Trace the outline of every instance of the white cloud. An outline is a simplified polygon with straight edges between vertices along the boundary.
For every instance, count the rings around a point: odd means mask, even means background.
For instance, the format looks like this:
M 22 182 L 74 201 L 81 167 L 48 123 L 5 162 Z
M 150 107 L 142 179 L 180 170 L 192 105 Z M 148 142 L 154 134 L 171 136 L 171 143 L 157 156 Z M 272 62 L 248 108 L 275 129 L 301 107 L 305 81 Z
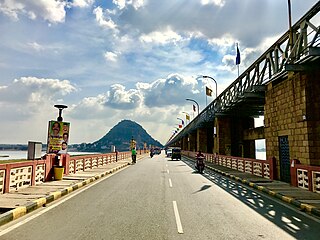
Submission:
M 179 41 L 183 39 L 182 38 L 180 35 L 173 31 L 169 28 L 165 29 L 167 30 L 161 32 L 159 31 L 152 32 L 148 34 L 145 34 L 141 35 L 140 40 L 140 41 L 149 43 L 153 42 L 154 43 L 161 44 L 174 43 Z
M 59 97 L 64 96 L 73 92 L 76 91 L 76 87 L 74 86 L 67 80 L 49 79 L 33 77 L 22 77 L 19 79 L 15 79 L 10 85 L 0 87 L 0 103 L 11 104 L 9 103 L 26 105 L 29 103 L 37 103 L 53 101 Z
M 107 61 L 116 62 L 117 60 L 118 55 L 116 53 L 112 52 L 105 52 L 104 56 Z
M 72 6 L 77 7 L 83 8 L 92 6 L 95 0 L 73 0 L 72 5 Z
M 66 3 L 65 1 L 47 0 L 31 0 L 27 1 L 23 0 L 6 0 L 0 4 L 0 12 L 1 12 L 15 20 L 19 20 L 19 15 L 23 15 L 28 17 L 33 20 L 39 17 L 51 23 L 60 23 L 64 22 L 66 14 L 65 9 Z
M 39 44 L 36 42 L 31 42 L 27 44 L 28 46 L 37 51 L 40 51 L 44 50 L 44 47 Z
M 145 0 L 113 0 L 113 2 L 120 10 L 123 9 L 129 5 L 133 6 L 133 8 L 137 10 L 138 9 L 144 6 L 145 2 Z
M 201 4 L 206 5 L 213 4 L 217 6 L 221 6 L 220 7 L 224 6 L 224 5 L 226 1 L 224 0 L 201 0 Z
M 117 27 L 117 26 L 114 21 L 112 21 L 110 14 L 110 12 L 108 11 L 103 12 L 103 9 L 100 7 L 98 7 L 94 9 L 93 12 L 95 14 L 96 20 L 100 26 L 109 29 L 113 29 L 114 31 Z

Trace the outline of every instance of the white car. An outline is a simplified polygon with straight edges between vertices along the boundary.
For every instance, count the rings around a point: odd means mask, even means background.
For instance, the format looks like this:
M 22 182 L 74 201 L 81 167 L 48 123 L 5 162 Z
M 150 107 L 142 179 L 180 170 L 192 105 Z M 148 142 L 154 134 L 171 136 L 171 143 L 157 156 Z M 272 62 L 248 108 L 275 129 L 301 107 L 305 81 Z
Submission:
M 172 149 L 167 149 L 167 155 L 165 156 L 170 157 L 172 156 Z

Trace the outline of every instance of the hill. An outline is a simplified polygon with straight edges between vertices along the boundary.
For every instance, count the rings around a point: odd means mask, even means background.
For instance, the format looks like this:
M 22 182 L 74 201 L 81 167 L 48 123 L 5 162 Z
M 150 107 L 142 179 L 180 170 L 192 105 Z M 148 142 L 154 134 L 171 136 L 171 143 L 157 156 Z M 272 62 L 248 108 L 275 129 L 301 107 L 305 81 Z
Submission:
M 130 146 L 130 142 L 132 138 L 137 142 L 137 149 L 143 149 L 145 142 L 148 148 L 151 144 L 153 146 L 164 147 L 159 141 L 153 139 L 146 131 L 142 126 L 133 121 L 129 120 L 122 120 L 110 130 L 107 134 L 97 141 L 89 144 L 82 145 L 80 150 L 83 151 L 107 152 L 111 152 L 111 146 L 115 146 L 118 151 L 129 151 Z

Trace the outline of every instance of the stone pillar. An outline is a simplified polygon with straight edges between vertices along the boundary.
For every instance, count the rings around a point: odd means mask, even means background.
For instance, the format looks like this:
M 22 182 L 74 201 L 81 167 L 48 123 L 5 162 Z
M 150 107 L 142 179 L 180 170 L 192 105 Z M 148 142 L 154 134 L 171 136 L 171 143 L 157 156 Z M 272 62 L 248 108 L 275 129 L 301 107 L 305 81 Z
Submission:
M 254 118 L 248 117 L 243 117 L 239 118 L 233 117 L 231 123 L 232 127 L 231 138 L 232 147 L 231 151 L 231 155 L 234 156 L 251 158 L 255 158 L 255 142 L 254 140 L 248 141 L 244 141 L 244 131 L 247 129 L 253 128 L 254 126 Z
M 214 152 L 223 155 L 231 155 L 231 130 L 230 132 L 231 127 L 231 123 L 230 118 L 224 117 L 217 117 L 215 118 L 215 122 L 214 124 L 216 128 L 216 136 L 214 140 Z
M 192 132 L 194 133 L 190 133 L 189 136 L 189 147 L 190 145 L 189 151 L 191 151 L 195 152 L 197 149 L 197 143 L 196 139 L 197 141 L 197 136 L 196 132 Z
M 197 147 L 196 151 L 199 151 L 200 149 L 201 152 L 205 152 L 206 154 L 207 150 L 207 129 L 205 128 L 198 128 L 197 131 Z

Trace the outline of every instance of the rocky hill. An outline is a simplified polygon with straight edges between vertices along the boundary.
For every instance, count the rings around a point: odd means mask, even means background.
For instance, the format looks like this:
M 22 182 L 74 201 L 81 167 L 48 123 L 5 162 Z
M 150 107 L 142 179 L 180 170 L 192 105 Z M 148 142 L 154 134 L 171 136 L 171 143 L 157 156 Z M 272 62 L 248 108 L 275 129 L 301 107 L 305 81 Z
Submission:
M 130 142 L 132 138 L 137 142 L 137 149 L 143 149 L 145 142 L 148 148 L 150 145 L 155 146 L 162 147 L 162 144 L 158 141 L 153 139 L 142 127 L 142 126 L 137 123 L 130 120 L 122 120 L 110 130 L 107 134 L 97 141 L 89 144 L 81 144 L 81 149 L 77 149 L 80 151 L 110 152 L 113 145 L 119 151 L 129 151 L 130 146 Z

